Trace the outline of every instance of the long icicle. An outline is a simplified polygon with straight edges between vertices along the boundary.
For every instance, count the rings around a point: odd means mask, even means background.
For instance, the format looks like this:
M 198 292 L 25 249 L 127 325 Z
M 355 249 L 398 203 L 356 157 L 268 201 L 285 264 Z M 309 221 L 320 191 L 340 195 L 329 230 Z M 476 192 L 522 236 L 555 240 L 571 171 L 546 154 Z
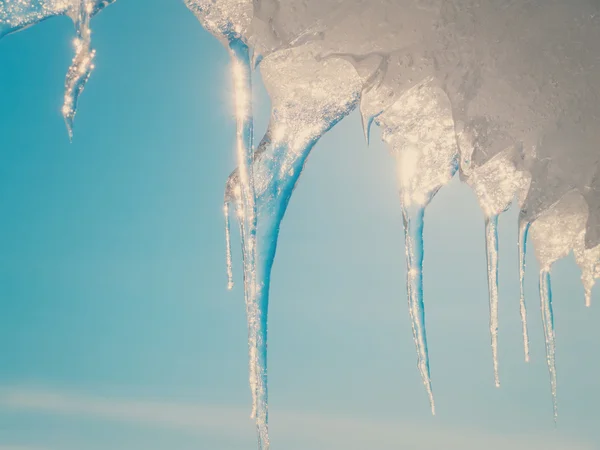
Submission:
M 232 260 L 231 245 L 230 219 L 229 214 L 229 203 L 225 201 L 224 206 L 225 229 L 226 249 L 226 258 L 227 278 L 228 282 L 227 287 L 228 291 L 232 289 L 234 284 L 233 281 Z
M 527 242 L 528 233 L 530 226 L 530 222 L 520 219 L 519 224 L 518 250 L 519 256 L 519 274 L 520 296 L 520 312 L 522 327 L 524 353 L 525 361 L 530 362 L 529 342 L 527 318 L 527 313 L 525 301 L 525 285 L 524 281 L 525 277 Z
M 496 387 L 500 386 L 498 366 L 498 238 L 497 233 L 498 215 L 491 215 L 485 219 L 486 248 L 489 300 L 489 323 L 491 338 L 494 374 L 494 379 Z
M 412 324 L 413 336 L 417 352 L 417 365 L 424 385 L 428 395 L 432 413 L 435 415 L 435 406 L 431 383 L 429 359 L 427 342 L 423 293 L 423 280 L 422 276 L 423 262 L 423 232 L 425 207 L 421 205 L 407 207 L 402 205 L 403 218 L 405 235 L 405 245 L 407 269 L 407 288 L 409 312 Z
M 254 346 L 250 345 L 251 338 L 250 340 L 252 326 L 250 322 L 251 313 L 250 309 L 250 304 L 248 297 L 250 290 L 248 286 L 248 279 L 245 269 L 243 273 L 244 297 L 246 309 L 248 331 L 249 335 L 249 383 L 252 396 L 252 409 L 250 417 L 255 419 L 256 411 L 256 381 L 254 359 L 255 350 Z M 244 218 L 244 209 L 241 198 L 237 197 L 235 203 L 235 209 L 238 222 L 240 236 L 242 256 L 245 260 L 247 248 L 246 239 L 247 233 Z
M 268 422 L 267 358 L 267 331 L 269 295 L 271 272 L 275 257 L 280 227 L 295 186 L 304 166 L 307 157 L 316 141 L 310 142 L 303 148 L 296 152 L 290 151 L 287 144 L 279 142 L 274 144 L 273 157 L 269 159 L 273 165 L 269 171 L 271 178 L 267 189 L 257 200 L 257 206 L 261 213 L 257 228 L 256 276 L 257 282 L 256 301 L 252 319 L 256 327 L 256 363 L 255 368 L 257 400 L 256 407 L 256 418 L 259 440 L 259 448 L 265 450 L 269 449 Z M 286 170 L 281 169 L 285 163 Z
M 231 35 L 229 39 L 230 54 L 232 59 L 232 69 L 234 85 L 236 117 L 237 126 L 236 135 L 240 196 L 238 218 L 240 222 L 240 228 L 242 245 L 244 276 L 244 291 L 248 328 L 249 364 L 249 379 L 253 402 L 251 417 L 256 419 L 259 443 L 261 449 L 268 449 L 268 436 L 266 420 L 258 416 L 258 408 L 260 371 L 259 342 L 260 324 L 257 320 L 260 314 L 260 307 L 257 300 L 256 265 L 256 206 L 252 164 L 253 160 L 253 130 L 251 69 L 249 51 L 248 47 L 238 35 Z
M 539 287 L 541 307 L 543 325 L 545 337 L 547 363 L 550 377 L 552 398 L 553 404 L 554 420 L 556 423 L 558 414 L 557 403 L 557 379 L 555 363 L 555 341 L 554 320 L 552 303 L 551 280 L 549 267 L 541 270 L 540 275 Z

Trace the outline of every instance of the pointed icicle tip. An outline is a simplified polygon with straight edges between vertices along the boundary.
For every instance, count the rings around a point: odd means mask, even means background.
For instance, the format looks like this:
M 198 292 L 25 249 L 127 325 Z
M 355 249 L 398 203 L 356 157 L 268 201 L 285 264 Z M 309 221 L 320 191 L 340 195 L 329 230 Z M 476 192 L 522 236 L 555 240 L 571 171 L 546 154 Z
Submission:
M 263 60 L 263 55 L 255 50 L 252 53 L 251 62 L 251 66 L 252 70 L 255 70 Z
M 69 142 L 71 145 L 73 141 L 73 131 L 72 124 L 67 123 L 66 128 L 67 126 L 67 130 Z
M 584 289 L 585 306 L 588 308 L 591 307 L 592 295 L 592 291 L 595 284 L 595 279 L 592 273 L 584 273 L 582 276 L 582 281 Z
M 69 143 L 72 143 L 74 134 L 73 130 L 74 124 L 74 112 L 66 103 L 67 99 L 65 99 L 65 104 L 62 109 L 62 113 L 64 120 L 68 136 Z
M 79 97 L 83 91 L 95 67 L 94 63 L 95 51 L 91 46 L 91 36 L 90 21 L 91 15 L 94 11 L 94 4 L 88 0 L 80 0 L 75 16 L 71 16 L 75 22 L 76 36 L 73 42 L 75 53 L 65 78 L 65 92 L 62 112 L 67 128 L 70 141 L 72 141 L 73 135 L 73 124 L 77 109 Z
M 374 117 L 365 115 L 361 113 L 361 119 L 364 137 L 365 137 L 365 141 L 368 147 L 370 144 L 370 132 Z
M 591 307 L 591 290 L 587 290 L 586 288 L 585 297 L 585 305 L 588 309 L 589 308 Z

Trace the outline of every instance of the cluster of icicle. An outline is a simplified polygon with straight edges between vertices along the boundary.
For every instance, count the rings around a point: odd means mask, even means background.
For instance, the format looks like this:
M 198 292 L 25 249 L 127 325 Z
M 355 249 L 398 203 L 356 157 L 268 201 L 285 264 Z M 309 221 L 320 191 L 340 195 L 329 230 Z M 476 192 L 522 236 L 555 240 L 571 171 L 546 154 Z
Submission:
M 373 122 L 381 128 L 383 138 L 396 159 L 401 206 L 404 220 L 408 300 L 419 369 L 434 413 L 435 409 L 429 368 L 423 296 L 423 230 L 425 209 L 438 190 L 457 173 L 474 190 L 484 214 L 488 272 L 490 327 L 495 385 L 499 386 L 498 355 L 498 217 L 516 200 L 520 206 L 519 231 L 520 314 L 522 319 L 525 360 L 530 359 L 523 285 L 528 234 L 540 263 L 540 297 L 555 417 L 557 413 L 554 329 L 550 280 L 551 264 L 572 252 L 580 268 L 588 307 L 595 279 L 600 277 L 600 4 L 586 0 L 349 0 L 183 0 L 205 28 L 223 43 L 231 55 L 237 125 L 237 168 L 227 180 L 224 207 L 226 220 L 228 287 L 233 287 L 229 219 L 231 208 L 236 216 L 242 241 L 244 290 L 249 336 L 249 373 L 260 449 L 268 450 L 267 353 L 267 321 L 269 285 L 280 225 L 295 186 L 313 146 L 329 129 L 358 107 L 367 141 Z M 67 76 L 64 115 L 70 130 L 77 99 L 93 67 L 88 19 L 111 1 L 58 0 L 0 0 L 0 36 L 57 14 L 68 14 L 76 24 L 75 58 Z M 253 144 L 252 77 L 258 66 L 272 104 L 270 124 L 258 145 Z
M 520 206 L 519 229 L 520 316 L 522 320 L 525 360 L 529 360 L 527 318 L 523 288 L 527 238 L 533 241 L 540 266 L 540 297 L 555 417 L 557 413 L 554 330 L 550 281 L 551 264 L 573 251 L 581 270 L 588 306 L 594 282 L 600 275 L 600 7 L 585 0 L 531 0 L 523 2 L 496 0 L 185 0 L 205 28 L 224 43 L 232 59 L 236 103 L 238 167 L 227 181 L 225 198 L 228 286 L 232 287 L 229 211 L 235 209 L 243 246 L 244 286 L 249 331 L 250 381 L 260 449 L 268 449 L 267 354 L 267 322 L 269 285 L 280 225 L 291 195 L 313 145 L 334 125 L 358 107 L 367 143 L 373 122 L 382 129 L 382 135 L 396 159 L 405 234 L 408 301 L 420 372 L 434 413 L 435 409 L 430 377 L 423 297 L 423 232 L 425 208 L 434 196 L 459 170 L 461 179 L 473 188 L 484 214 L 489 288 L 490 329 L 495 385 L 500 386 L 498 363 L 498 217 L 516 200 Z M 251 76 L 257 65 L 272 102 L 271 118 L 266 134 L 255 147 L 252 133 Z

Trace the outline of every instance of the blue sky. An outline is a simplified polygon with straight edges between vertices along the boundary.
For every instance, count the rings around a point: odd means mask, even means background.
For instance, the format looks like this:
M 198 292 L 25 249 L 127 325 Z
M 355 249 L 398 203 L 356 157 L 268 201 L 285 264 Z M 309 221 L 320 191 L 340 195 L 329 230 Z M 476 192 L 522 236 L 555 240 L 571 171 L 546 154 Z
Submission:
M 239 250 L 233 254 L 237 287 L 226 292 L 222 199 L 224 182 L 234 166 L 234 131 L 227 51 L 201 27 L 180 1 L 120 0 L 93 20 L 96 68 L 79 104 L 74 141 L 70 145 L 60 112 L 65 74 L 71 58 L 72 25 L 66 17 L 53 19 L 0 40 L 0 377 L 0 450 L 202 449 L 231 450 L 255 448 L 247 376 L 246 335 Z M 456 180 L 440 192 L 426 212 L 425 294 L 436 416 L 432 418 L 419 377 L 406 304 L 402 224 L 392 160 L 376 136 L 368 149 L 356 114 L 337 125 L 315 148 L 284 219 L 272 283 L 269 354 L 272 445 L 277 449 L 531 449 L 600 449 L 597 343 L 600 339 L 597 289 L 590 309 L 585 309 L 579 273 L 571 257 L 555 265 L 553 273 L 557 342 L 559 424 L 554 428 L 537 293 L 537 263 L 529 254 L 527 288 L 533 362 L 522 362 L 518 298 L 515 209 L 500 218 L 500 389 L 494 388 L 489 341 L 483 222 L 473 194 Z M 258 136 L 265 127 L 269 102 L 259 84 L 256 102 Z

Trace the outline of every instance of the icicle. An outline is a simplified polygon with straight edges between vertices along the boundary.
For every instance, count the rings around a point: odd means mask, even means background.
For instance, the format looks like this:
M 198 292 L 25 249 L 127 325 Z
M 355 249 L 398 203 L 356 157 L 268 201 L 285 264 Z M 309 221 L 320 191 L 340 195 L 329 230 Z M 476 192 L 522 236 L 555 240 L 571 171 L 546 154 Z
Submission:
M 423 260 L 423 225 L 425 206 L 420 205 L 404 206 L 403 203 L 402 208 L 405 236 L 405 245 L 407 268 L 407 287 L 409 311 L 412 323 L 413 336 L 417 352 L 418 367 L 429 398 L 432 414 L 435 414 L 435 406 L 431 383 L 428 351 L 425 322 L 425 314 L 423 296 L 423 280 L 422 276 Z
M 244 217 L 244 207 L 240 200 L 235 202 L 236 210 L 236 214 L 238 221 L 244 268 L 243 279 L 248 331 L 249 361 L 248 359 L 249 369 L 249 382 L 252 398 L 252 408 L 250 416 L 254 420 L 256 416 L 257 404 L 257 397 L 256 360 L 256 350 L 255 327 L 250 318 L 255 317 L 254 308 L 254 304 L 249 297 L 251 289 L 249 285 L 249 278 L 246 271 L 247 249 L 247 244 L 246 240 L 247 234 Z M 240 190 L 238 185 L 236 190 Z
M 367 146 L 371 145 L 370 144 L 370 132 L 372 124 L 375 118 L 375 116 L 366 114 L 365 112 L 361 111 L 361 122 L 363 130 L 363 132 Z
M 542 316 L 545 338 L 547 363 L 549 371 L 553 404 L 554 418 L 556 423 L 558 413 L 557 408 L 557 380 L 555 362 L 555 341 L 554 322 L 552 302 L 550 269 L 546 268 L 541 270 L 540 275 L 540 296 Z
M 253 163 L 253 129 L 251 67 L 249 48 L 237 34 L 230 34 L 229 39 L 229 46 L 232 62 L 237 129 L 236 135 L 237 147 L 239 202 L 237 202 L 242 246 L 244 273 L 244 290 L 248 328 L 249 362 L 249 379 L 253 402 L 251 417 L 256 419 L 260 449 L 266 450 L 269 446 L 266 407 L 266 375 L 266 333 L 260 320 L 262 314 L 260 302 L 257 296 L 256 249 L 256 208 L 252 161 Z
M 258 239 L 261 245 L 256 247 L 256 275 L 257 285 L 255 301 L 250 303 L 248 311 L 248 319 L 253 332 L 253 344 L 254 353 L 250 356 L 254 363 L 254 374 L 256 386 L 255 415 L 259 440 L 259 448 L 265 450 L 269 449 L 268 424 L 267 356 L 267 326 L 271 270 L 274 262 L 280 226 L 296 183 L 313 143 L 299 152 L 289 152 L 287 144 L 275 144 L 274 157 L 270 158 L 269 164 L 273 163 L 273 167 L 269 170 L 271 179 L 267 188 L 257 200 L 257 205 L 261 213 L 261 221 L 257 223 Z M 295 159 L 289 164 L 283 160 L 291 156 Z M 281 170 L 285 163 L 285 170 Z
M 361 118 L 361 122 L 366 142 L 368 146 L 370 142 L 370 131 L 375 118 L 380 115 L 385 108 L 377 95 L 387 72 L 389 63 L 389 55 L 379 55 L 381 60 L 377 68 L 365 82 L 361 95 L 361 99 L 359 107 Z
M 585 301 L 585 306 L 589 308 L 590 306 L 591 308 L 592 291 L 595 284 L 595 278 L 593 272 L 586 270 L 582 275 L 582 281 L 584 289 Z
M 519 270 L 520 292 L 520 313 L 522 325 L 523 342 L 524 348 L 525 361 L 529 362 L 530 358 L 529 351 L 529 343 L 526 306 L 525 301 L 525 294 L 524 292 L 525 288 L 524 281 L 526 260 L 525 260 L 527 247 L 527 237 L 530 226 L 530 222 L 521 219 L 519 225 L 518 249 L 519 255 Z
M 91 47 L 91 38 L 90 19 L 94 11 L 94 3 L 90 0 L 81 0 L 75 14 L 78 15 L 74 18 L 77 35 L 74 41 L 75 54 L 66 76 L 64 101 L 62 109 L 62 113 L 65 121 L 70 141 L 73 137 L 73 123 L 77 108 L 78 98 L 83 91 L 94 67 L 93 61 L 95 56 L 95 51 Z
M 493 215 L 486 218 L 485 224 L 486 242 L 487 267 L 488 277 L 489 305 L 490 315 L 489 322 L 491 337 L 491 341 L 493 360 L 495 386 L 500 387 L 498 368 L 498 242 L 497 231 L 498 215 Z
M 271 141 L 271 125 L 260 146 L 262 153 L 270 152 L 255 162 L 255 171 L 260 169 L 261 176 L 269 177 L 256 201 L 258 214 L 255 268 L 256 291 L 254 299 L 247 299 L 247 312 L 250 335 L 251 384 L 254 388 L 254 416 L 256 420 L 260 450 L 269 450 L 268 423 L 267 355 L 267 328 L 271 271 L 275 257 L 280 227 L 292 194 L 310 152 L 321 134 L 313 135 L 301 145 L 296 136 L 286 138 L 282 135 L 275 142 Z M 331 120 L 324 132 L 336 123 L 342 117 Z M 288 143 L 295 142 L 293 147 Z M 247 232 L 241 231 L 247 236 Z
M 227 275 L 228 282 L 227 286 L 228 290 L 232 289 L 234 284 L 233 281 L 232 264 L 231 243 L 230 228 L 229 207 L 229 203 L 225 202 L 224 205 L 225 229 L 226 247 L 226 253 Z
M 585 300 L 585 304 L 588 309 L 591 305 L 592 293 L 596 278 L 600 278 L 600 246 L 596 246 L 595 248 L 587 249 L 585 248 L 585 244 L 583 242 L 574 249 L 574 251 L 576 260 L 582 272 L 581 278 L 584 289 Z

